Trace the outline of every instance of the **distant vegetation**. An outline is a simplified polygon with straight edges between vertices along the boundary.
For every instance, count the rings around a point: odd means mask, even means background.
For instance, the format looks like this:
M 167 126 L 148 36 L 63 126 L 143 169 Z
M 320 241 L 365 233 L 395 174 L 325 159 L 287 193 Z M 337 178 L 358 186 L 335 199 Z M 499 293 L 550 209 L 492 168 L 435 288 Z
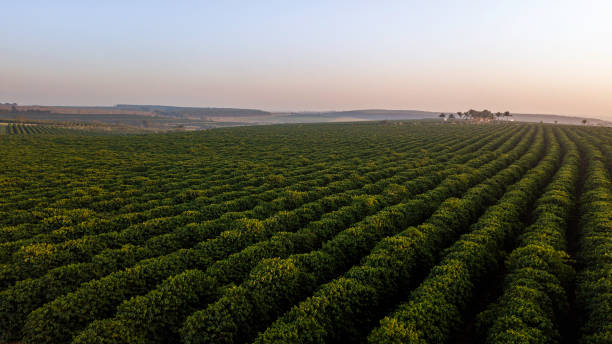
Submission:
M 396 110 L 374 109 L 342 111 L 308 112 L 269 112 L 255 109 L 183 107 L 151 105 L 132 105 L 122 104 L 111 107 L 46 106 L 25 106 L 12 103 L 0 103 L 0 120 L 74 122 L 87 122 L 97 126 L 129 127 L 133 130 L 162 131 L 181 130 L 198 130 L 232 126 L 291 123 L 353 122 L 358 121 L 434 119 L 438 117 L 449 119 L 487 122 L 492 120 L 537 122 L 567 124 L 580 124 L 612 126 L 612 123 L 596 119 L 588 118 L 586 123 L 582 122 L 586 118 L 548 115 L 511 114 L 507 111 L 503 112 L 479 111 L 473 110 L 448 114 L 414 110 Z
M 64 128 L 56 126 L 43 125 L 35 124 L 11 123 L 0 123 L 0 135 L 6 134 L 7 135 L 11 135 L 46 134 L 60 134 L 66 132 Z
M 513 115 L 508 111 L 502 112 L 498 112 L 494 113 L 488 110 L 479 111 L 471 109 L 471 110 L 465 112 L 449 113 L 440 113 L 439 117 L 446 119 L 458 119 L 480 121 L 503 120 L 508 121 Z
M 89 132 L 96 133 L 141 133 L 154 131 L 140 127 L 129 126 L 118 123 L 107 123 L 92 121 L 64 121 L 42 120 L 26 119 L 22 116 L 16 116 L 17 119 L 11 120 L 0 120 L 0 134 L 57 134 L 78 131 L 85 133 Z
M 10 123 L 11 135 L 0 135 L 0 186 L 0 341 L 34 344 L 83 343 L 277 343 L 603 343 L 612 342 L 612 143 L 612 128 L 493 122 L 477 126 L 472 120 L 450 125 L 435 120 L 258 126 L 144 135 L 108 135 L 68 129 L 61 133 L 31 134 L 31 130 L 45 130 L 45 126 Z
M 119 105 L 115 107 L 62 107 L 40 106 L 22 106 L 10 103 L 0 104 L 0 121 L 45 122 L 64 123 L 68 122 L 77 123 L 89 123 L 90 127 L 119 129 L 123 131 L 161 131 L 184 130 L 199 130 L 219 127 L 243 125 L 257 121 L 270 115 L 271 113 L 259 110 L 222 108 L 196 108 L 161 106 L 139 105 Z
M 221 108 L 183 107 L 150 105 L 134 105 L 120 104 L 116 106 L 118 109 L 133 110 L 151 112 L 159 115 L 183 118 L 192 117 L 202 118 L 211 117 L 225 117 L 230 116 L 234 117 L 253 116 L 258 116 L 269 115 L 270 113 L 265 111 L 252 109 L 226 108 Z

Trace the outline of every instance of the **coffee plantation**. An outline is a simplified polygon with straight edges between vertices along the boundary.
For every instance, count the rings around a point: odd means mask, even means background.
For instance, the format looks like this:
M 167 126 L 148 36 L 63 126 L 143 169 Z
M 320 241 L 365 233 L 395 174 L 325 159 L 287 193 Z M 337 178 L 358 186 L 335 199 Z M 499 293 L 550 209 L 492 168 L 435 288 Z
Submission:
M 382 343 L 612 343 L 612 128 L 502 122 L 483 124 L 427 121 L 370 122 L 278 125 L 227 128 L 190 132 L 119 134 L 13 123 L 0 127 L 0 186 L 0 343 Z

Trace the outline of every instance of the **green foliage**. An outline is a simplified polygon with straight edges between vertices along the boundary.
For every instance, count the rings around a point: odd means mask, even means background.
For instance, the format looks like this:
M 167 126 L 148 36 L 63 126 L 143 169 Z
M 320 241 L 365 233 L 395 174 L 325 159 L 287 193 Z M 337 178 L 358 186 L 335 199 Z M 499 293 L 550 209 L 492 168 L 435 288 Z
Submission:
M 566 320 L 579 319 L 582 343 L 610 342 L 612 317 L 610 267 L 612 208 L 612 132 L 605 128 L 500 123 L 475 125 L 460 121 L 451 126 L 437 121 L 294 125 L 226 128 L 200 132 L 135 135 L 112 135 L 11 122 L 0 135 L 0 190 L 0 342 L 45 343 L 334 343 L 357 342 L 388 343 L 448 343 L 461 326 L 475 327 L 474 341 L 496 343 L 558 343 Z M 478 289 L 496 297 L 474 321 L 466 310 L 480 304 Z M 571 221 L 578 222 L 578 247 L 575 257 L 568 252 L 567 235 Z M 576 304 L 568 293 L 576 289 Z M 494 275 L 500 283 L 488 283 Z
M 612 343 L 612 192 L 611 170 L 605 166 L 612 167 L 611 155 L 612 151 L 605 139 L 597 138 L 587 139 L 573 135 L 585 154 L 584 159 L 587 163 L 583 194 L 580 206 L 581 215 L 580 224 L 580 249 L 577 259 L 579 269 L 577 277 L 576 299 L 584 315 L 581 324 L 580 343 Z
M 453 171 L 436 187 L 423 193 L 412 199 L 406 199 L 413 194 L 406 195 L 402 203 L 389 206 L 376 214 L 367 218 L 353 227 L 341 232 L 324 244 L 320 250 L 291 256 L 286 260 L 298 262 L 299 273 L 307 273 L 318 283 L 325 281 L 328 277 L 355 263 L 362 257 L 382 238 L 399 232 L 408 225 L 415 224 L 428 216 L 446 198 L 456 193 L 461 193 L 488 173 L 493 173 L 504 165 L 504 161 L 509 162 L 527 148 L 529 141 L 525 140 L 510 154 L 485 165 L 489 157 L 478 156 L 468 163 L 481 167 L 483 176 L 468 168 L 471 173 L 461 173 L 465 167 L 459 166 Z M 248 297 L 231 301 L 230 305 L 220 306 L 226 299 L 222 298 L 201 312 L 197 312 L 188 318 L 183 329 L 183 339 L 189 343 L 211 343 L 227 336 L 236 336 L 239 341 L 249 340 L 258 331 L 264 328 L 268 322 L 257 323 L 249 328 L 242 327 L 235 319 L 232 326 L 216 327 L 210 319 L 227 318 L 227 310 L 236 309 L 247 310 L 249 319 L 266 319 L 278 316 L 287 308 L 275 303 L 270 304 L 265 307 L 250 307 L 249 300 L 263 294 L 269 293 L 271 289 L 284 288 L 280 282 L 270 286 L 262 285 L 247 292 Z M 291 324 L 298 326 L 308 323 L 313 325 L 302 332 L 294 330 L 288 332 L 301 336 L 317 332 L 321 338 L 326 336 L 324 327 L 337 324 L 336 318 L 316 318 L 325 315 L 319 313 L 294 316 L 290 314 Z M 324 301 L 317 293 L 312 304 L 331 304 L 326 309 L 333 313 L 341 309 L 357 311 L 358 309 L 365 310 L 357 305 L 348 306 L 341 302 Z M 315 289 L 306 290 L 295 288 L 289 295 L 295 303 Z M 326 285 L 319 291 L 323 293 L 329 289 L 330 294 L 337 296 L 336 287 Z M 216 333 L 217 329 L 221 332 L 211 338 L 198 336 L 202 333 Z M 502 145 L 501 150 L 509 149 L 515 141 L 508 141 L 506 146 Z M 376 294 L 371 292 L 363 294 L 366 299 L 372 299 Z M 273 341 L 291 341 L 287 338 L 277 338 L 272 333 Z M 274 270 L 270 270 L 268 279 L 275 279 Z M 379 289 L 364 285 L 365 290 L 376 291 Z M 311 310 L 318 309 L 307 303 L 304 308 Z M 361 299 L 341 298 L 345 302 Z M 357 328 L 348 325 L 340 328 Z M 252 280 L 248 279 L 243 283 L 248 283 Z M 343 286 L 338 289 L 345 290 Z
M 503 247 L 521 228 L 521 219 L 528 211 L 530 203 L 534 201 L 540 189 L 554 172 L 560 157 L 560 149 L 553 136 L 549 136 L 547 153 L 534 168 L 530 170 L 516 183 L 510 186 L 498 203 L 488 208 L 484 214 L 471 227 L 472 231 L 463 235 L 447 250 L 441 262 L 431 269 L 426 279 L 411 293 L 407 302 L 403 303 L 389 316 L 380 322 L 381 326 L 373 330 L 368 338 L 371 343 L 396 342 L 410 339 L 415 342 L 438 343 L 448 342 L 451 332 L 460 326 L 463 312 L 473 297 L 474 286 L 482 281 L 487 272 L 497 270 Z M 535 158 L 529 163 L 534 164 L 543 150 L 544 143 L 541 141 L 534 144 L 543 148 L 530 154 Z
M 488 343 L 502 343 L 526 341 L 537 343 L 546 343 L 557 342 L 560 338 L 559 321 L 568 311 L 569 306 L 566 290 L 573 280 L 574 274 L 573 268 L 569 264 L 569 256 L 566 252 L 565 234 L 574 201 L 572 196 L 577 188 L 579 165 L 578 147 L 561 132 L 558 132 L 566 152 L 561 166 L 541 197 L 537 200 L 533 214 L 536 220 L 521 234 L 518 247 L 512 251 L 506 261 L 507 274 L 502 296 L 485 311 L 479 315 L 479 326 Z

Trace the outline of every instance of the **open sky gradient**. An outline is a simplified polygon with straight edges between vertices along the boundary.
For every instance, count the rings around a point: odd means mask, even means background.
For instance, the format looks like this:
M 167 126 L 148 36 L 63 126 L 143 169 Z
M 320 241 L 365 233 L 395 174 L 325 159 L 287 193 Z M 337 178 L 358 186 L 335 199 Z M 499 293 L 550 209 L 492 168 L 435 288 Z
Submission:
M 462 111 L 470 108 L 529 113 L 581 114 L 612 120 L 612 0 L 599 0 L 417 1 L 154 1 L 88 1 L 15 1 L 1 0 L 3 16 L 0 33 L 0 102 L 55 105 L 111 105 L 123 103 L 262 108 L 268 110 L 333 110 L 367 108 L 412 109 L 439 111 Z

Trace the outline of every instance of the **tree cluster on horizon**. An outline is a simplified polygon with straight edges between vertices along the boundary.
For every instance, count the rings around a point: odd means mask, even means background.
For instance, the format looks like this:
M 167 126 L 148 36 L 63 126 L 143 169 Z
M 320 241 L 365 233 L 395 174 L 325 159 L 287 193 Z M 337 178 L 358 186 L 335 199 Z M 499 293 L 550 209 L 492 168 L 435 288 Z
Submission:
M 481 111 L 471 109 L 465 112 L 447 113 L 440 113 L 439 117 L 446 119 L 455 119 L 455 118 L 467 120 L 487 121 L 496 119 L 500 120 L 503 118 L 508 121 L 510 116 L 512 118 L 512 114 L 508 111 L 502 112 L 498 112 L 494 113 L 486 109 Z

